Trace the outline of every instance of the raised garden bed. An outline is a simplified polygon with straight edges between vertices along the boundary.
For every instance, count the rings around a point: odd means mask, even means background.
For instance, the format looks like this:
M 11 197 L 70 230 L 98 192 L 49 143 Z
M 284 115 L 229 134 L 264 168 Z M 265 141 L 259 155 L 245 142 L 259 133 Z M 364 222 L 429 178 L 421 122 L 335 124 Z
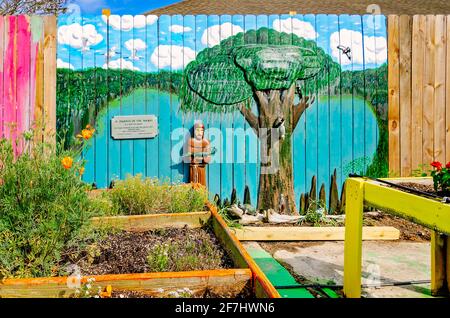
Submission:
M 134 262 L 136 268 L 104 265 L 92 268 L 88 266 L 80 269 L 85 272 L 101 273 L 104 275 L 94 275 L 84 276 L 80 279 L 83 285 L 92 284 L 94 289 L 99 288 L 103 290 L 108 287 L 114 291 L 108 296 L 117 297 L 173 297 L 174 293 L 178 297 L 279 297 L 279 295 L 218 214 L 214 206 L 207 204 L 208 211 L 204 212 L 131 216 L 120 216 L 91 219 L 98 226 L 111 226 L 119 230 L 109 238 L 115 237 L 115 241 L 105 241 L 100 250 L 99 260 L 107 254 L 111 255 L 115 251 L 114 258 L 128 257 L 135 247 L 136 242 L 133 238 L 140 238 L 141 243 L 153 240 L 159 242 L 165 236 L 160 234 L 165 232 L 176 233 L 183 240 L 188 236 L 208 238 L 213 245 L 221 245 L 217 252 L 221 264 L 215 264 L 220 268 L 176 272 L 122 273 L 128 271 L 137 272 L 141 270 L 146 270 L 145 260 L 140 260 L 141 267 Z M 0 297 L 76 297 L 75 290 L 68 286 L 69 277 L 48 277 L 46 278 L 20 279 L 4 279 L 0 285 Z M 127 251 L 124 256 L 120 252 L 121 244 L 132 244 L 123 250 Z M 209 225 L 209 234 L 204 228 Z M 188 290 L 187 294 L 181 291 Z

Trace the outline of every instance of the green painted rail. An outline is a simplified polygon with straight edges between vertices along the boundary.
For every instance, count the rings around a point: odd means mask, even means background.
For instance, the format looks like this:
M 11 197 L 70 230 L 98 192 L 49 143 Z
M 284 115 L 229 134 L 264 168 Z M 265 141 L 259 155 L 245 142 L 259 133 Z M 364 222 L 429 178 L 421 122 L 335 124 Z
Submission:
M 273 286 L 294 286 L 298 285 L 298 288 L 289 288 L 285 289 L 281 288 L 277 289 L 282 298 L 315 298 L 315 296 L 306 288 L 299 284 L 286 268 L 285 268 L 267 252 L 258 246 L 248 245 L 245 247 L 250 255 L 265 274 Z M 330 298 L 340 298 L 332 289 L 325 288 L 320 290 Z

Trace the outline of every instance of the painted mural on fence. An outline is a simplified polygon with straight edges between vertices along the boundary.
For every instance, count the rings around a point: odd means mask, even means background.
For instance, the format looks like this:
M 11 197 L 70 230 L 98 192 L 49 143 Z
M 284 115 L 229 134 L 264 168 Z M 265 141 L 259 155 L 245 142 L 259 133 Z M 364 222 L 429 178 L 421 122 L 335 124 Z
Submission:
M 380 176 L 387 175 L 387 51 L 385 18 L 381 16 L 296 15 L 238 16 L 85 16 L 63 16 L 58 19 L 58 60 L 57 123 L 59 137 L 68 147 L 74 137 L 88 122 L 97 128 L 97 134 L 83 154 L 87 162 L 85 180 L 96 183 L 98 187 L 107 187 L 112 180 L 136 173 L 176 181 L 188 181 L 188 165 L 182 161 L 182 145 L 195 120 L 202 119 L 205 124 L 206 134 L 217 150 L 207 171 L 210 192 L 225 198 L 235 189 L 241 201 L 248 186 L 252 203 L 264 206 L 266 198 L 258 195 L 258 188 L 284 192 L 298 209 L 305 193 L 312 199 L 327 192 L 326 202 L 338 196 L 344 179 L 351 172 Z M 115 140 L 110 137 L 110 121 L 115 115 L 152 114 L 158 116 L 159 134 L 156 138 L 141 140 Z M 276 180 L 270 180 L 262 170 L 259 127 L 273 127 L 274 121 L 284 120 L 285 133 L 280 144 L 282 168 Z M 266 114 L 270 106 L 277 111 Z

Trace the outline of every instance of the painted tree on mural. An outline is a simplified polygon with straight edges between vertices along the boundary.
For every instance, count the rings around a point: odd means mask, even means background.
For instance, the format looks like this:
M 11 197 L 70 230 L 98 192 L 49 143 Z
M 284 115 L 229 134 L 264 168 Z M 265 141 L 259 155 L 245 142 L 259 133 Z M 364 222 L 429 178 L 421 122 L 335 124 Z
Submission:
M 185 69 L 180 93 L 182 110 L 188 112 L 226 112 L 239 110 L 261 141 L 261 152 L 268 159 L 261 162 L 261 170 L 258 200 L 258 208 L 262 210 L 272 208 L 278 210 L 282 204 L 286 213 L 293 213 L 296 209 L 293 182 L 291 136 L 304 112 L 314 101 L 314 95 L 320 90 L 330 87 L 340 73 L 340 66 L 313 41 L 309 41 L 292 34 L 281 33 L 271 29 L 261 28 L 256 31 L 252 30 L 230 37 L 213 47 L 204 49 Z M 283 121 L 286 130 L 284 136 L 272 132 Z M 251 109 L 252 99 L 256 102 L 258 111 L 256 115 Z M 295 103 L 296 92 L 299 96 L 299 102 Z M 269 170 L 268 167 L 280 167 Z M 280 155 L 274 156 L 275 151 Z

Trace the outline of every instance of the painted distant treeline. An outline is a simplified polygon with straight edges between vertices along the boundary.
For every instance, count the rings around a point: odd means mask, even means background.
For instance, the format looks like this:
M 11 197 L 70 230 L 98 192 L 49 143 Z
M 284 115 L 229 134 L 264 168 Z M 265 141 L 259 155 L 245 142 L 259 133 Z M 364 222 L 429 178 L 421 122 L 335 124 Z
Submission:
M 388 68 L 387 64 L 384 64 L 375 69 L 370 69 L 362 71 L 344 71 L 341 75 L 341 85 L 343 93 L 352 93 L 358 96 L 364 96 L 367 101 L 369 101 L 376 111 L 377 117 L 383 120 L 387 120 L 388 90 Z
M 77 133 L 88 123 L 95 124 L 96 117 L 99 111 L 111 101 L 129 94 L 136 89 L 145 87 L 152 88 L 156 88 L 167 92 L 178 93 L 178 89 L 181 85 L 182 73 L 162 71 L 158 73 L 146 73 L 127 70 L 108 70 L 101 68 L 93 68 L 84 70 L 57 69 L 57 128 L 59 141 L 63 141 L 66 147 L 70 146 L 74 135 Z
M 378 144 L 376 154 L 371 164 L 365 173 L 368 177 L 386 177 L 389 175 L 388 158 L 389 151 L 388 136 L 388 118 L 387 114 L 388 110 L 388 65 L 384 64 L 375 69 L 370 69 L 362 71 L 346 71 L 341 73 L 341 88 L 343 93 L 351 93 L 357 96 L 363 96 L 371 105 L 376 115 L 379 131 Z

